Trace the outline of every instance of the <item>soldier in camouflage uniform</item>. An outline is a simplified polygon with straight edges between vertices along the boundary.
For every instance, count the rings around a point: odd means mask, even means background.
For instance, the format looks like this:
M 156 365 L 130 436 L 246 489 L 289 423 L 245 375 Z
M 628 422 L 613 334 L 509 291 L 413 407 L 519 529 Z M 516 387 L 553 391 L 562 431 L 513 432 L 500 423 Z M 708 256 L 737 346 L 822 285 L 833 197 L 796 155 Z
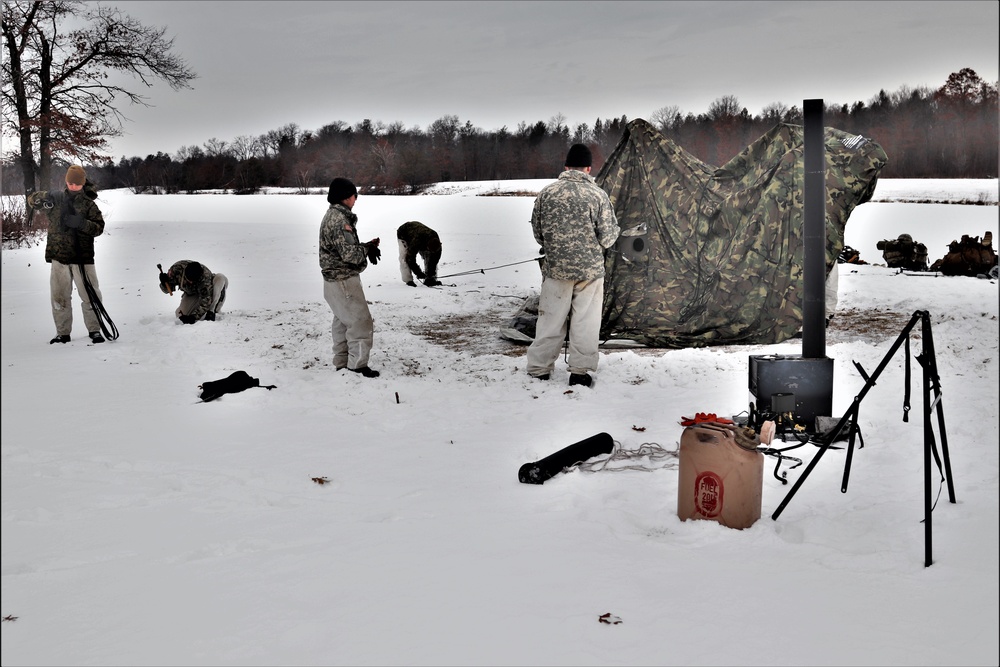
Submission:
M 366 243 L 360 243 L 356 229 L 358 217 L 351 211 L 357 199 L 357 189 L 349 179 L 335 178 L 331 183 L 327 198 L 330 205 L 322 221 L 319 236 L 319 262 L 324 280 L 324 296 L 332 311 L 333 363 L 337 370 L 345 368 L 369 378 L 379 377 L 379 372 L 368 367 L 370 351 L 373 345 L 373 320 L 368 307 L 360 277 L 370 262 L 376 264 L 380 256 L 378 237 Z
M 428 287 L 432 287 L 441 284 L 437 279 L 437 266 L 442 254 L 442 246 L 438 234 L 432 229 L 417 221 L 409 221 L 400 226 L 397 230 L 397 235 L 399 250 L 399 262 L 401 278 L 408 286 L 416 287 L 413 279 L 414 275 Z M 415 261 L 418 253 L 423 260 L 424 266 L 423 272 Z
M 229 282 L 227 277 L 220 273 L 213 273 L 201 263 L 190 260 L 181 260 L 174 263 L 166 273 L 160 275 L 160 289 L 166 294 L 171 294 L 178 288 L 184 293 L 175 314 L 183 324 L 192 324 L 201 320 L 215 321 L 217 313 L 221 313 Z
M 26 199 L 31 209 L 41 209 L 48 219 L 45 259 L 50 265 L 50 293 L 52 312 L 57 334 L 49 343 L 69 343 L 73 320 L 71 299 L 74 282 L 81 300 L 81 307 L 85 325 L 93 343 L 104 343 L 99 321 L 84 282 L 89 282 L 97 298 L 102 299 L 95 267 L 94 239 L 103 233 L 105 225 L 101 211 L 95 202 L 97 195 L 96 188 L 87 180 L 85 170 L 78 165 L 71 165 L 66 174 L 66 188 L 62 193 L 34 192 Z
M 591 386 L 592 379 L 589 373 L 597 369 L 605 268 L 604 250 L 614 245 L 621 231 L 608 195 L 590 177 L 592 158 L 590 150 L 583 144 L 574 144 L 568 152 L 564 170 L 556 181 L 542 189 L 535 201 L 531 219 L 532 230 L 544 256 L 541 260 L 542 281 L 535 337 L 527 352 L 527 373 L 533 377 L 548 380 L 569 329 L 568 363 L 570 374 L 569 385 Z

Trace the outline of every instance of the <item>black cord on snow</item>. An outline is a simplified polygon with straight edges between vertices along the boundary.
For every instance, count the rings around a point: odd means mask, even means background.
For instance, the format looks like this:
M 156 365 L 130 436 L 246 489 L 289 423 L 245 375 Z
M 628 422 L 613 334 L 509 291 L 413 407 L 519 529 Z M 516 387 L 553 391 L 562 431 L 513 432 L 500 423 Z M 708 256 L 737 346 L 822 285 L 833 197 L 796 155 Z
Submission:
M 93 310 L 98 319 L 99 325 L 105 337 L 110 340 L 115 340 L 120 336 L 116 326 L 105 309 L 87 275 L 84 264 L 80 263 L 78 266 L 83 279 L 84 285 Z M 105 325 L 105 320 L 107 320 L 108 325 Z
M 488 270 L 498 269 L 530 262 L 535 262 L 539 261 L 540 257 L 530 259 L 503 265 L 472 270 L 458 273 L 439 276 L 439 278 L 444 278 L 484 273 Z

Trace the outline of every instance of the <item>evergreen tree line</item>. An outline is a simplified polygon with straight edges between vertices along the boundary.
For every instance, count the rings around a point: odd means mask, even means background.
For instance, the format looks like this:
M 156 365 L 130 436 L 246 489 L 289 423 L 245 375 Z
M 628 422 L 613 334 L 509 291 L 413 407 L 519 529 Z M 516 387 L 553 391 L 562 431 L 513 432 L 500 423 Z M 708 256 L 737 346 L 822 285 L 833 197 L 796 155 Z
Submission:
M 136 192 L 184 193 L 205 190 L 253 193 L 264 187 L 325 188 L 334 176 L 350 177 L 366 194 L 413 194 L 435 182 L 554 178 L 571 143 L 586 143 L 593 149 L 595 174 L 620 140 L 629 120 L 624 116 L 569 128 L 561 115 L 531 124 L 522 121 L 516 128 L 485 131 L 453 115 L 445 115 L 423 130 L 367 120 L 351 125 L 339 120 L 311 132 L 290 124 L 256 137 L 242 136 L 228 142 L 212 139 L 201 147 L 183 147 L 172 156 L 164 153 L 87 165 L 89 178 L 101 188 L 129 187 Z M 874 139 L 885 149 L 890 161 L 880 175 L 884 178 L 996 178 L 998 165 L 998 85 L 984 82 L 971 68 L 952 74 L 939 89 L 904 87 L 892 94 L 881 91 L 868 102 L 826 106 L 824 125 Z M 721 166 L 778 123 L 802 124 L 801 109 L 773 103 L 754 116 L 731 95 L 713 101 L 706 114 L 683 114 L 675 107 L 662 107 L 646 119 L 682 148 L 710 165 Z M 2 164 L 4 195 L 23 192 L 13 163 Z

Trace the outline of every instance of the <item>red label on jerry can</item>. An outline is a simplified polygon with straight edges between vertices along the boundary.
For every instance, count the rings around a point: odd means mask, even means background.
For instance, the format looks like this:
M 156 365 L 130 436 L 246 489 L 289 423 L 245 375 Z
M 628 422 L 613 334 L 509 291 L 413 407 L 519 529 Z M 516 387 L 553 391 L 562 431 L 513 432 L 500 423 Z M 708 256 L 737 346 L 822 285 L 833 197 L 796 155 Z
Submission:
M 722 512 L 724 489 L 722 479 L 712 471 L 705 471 L 697 476 L 694 485 L 694 504 L 697 512 L 708 518 L 714 518 Z

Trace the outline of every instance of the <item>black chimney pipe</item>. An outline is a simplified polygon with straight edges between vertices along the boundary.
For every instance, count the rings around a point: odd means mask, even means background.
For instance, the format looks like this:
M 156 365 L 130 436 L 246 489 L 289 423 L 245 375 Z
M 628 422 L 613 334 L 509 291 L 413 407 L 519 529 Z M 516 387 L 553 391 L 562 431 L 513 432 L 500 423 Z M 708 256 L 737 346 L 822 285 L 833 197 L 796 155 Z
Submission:
M 808 99 L 803 101 L 804 125 L 804 190 L 803 307 L 802 358 L 825 358 L 826 315 L 825 306 L 826 257 L 825 172 L 825 146 L 823 122 L 824 103 L 822 99 Z
M 803 195 L 803 325 L 802 329 L 803 355 L 759 355 L 750 357 L 749 374 L 749 387 L 761 412 L 782 413 L 789 411 L 790 403 L 795 402 L 792 411 L 797 422 L 803 422 L 808 432 L 819 433 L 816 417 L 832 415 L 833 360 L 825 355 L 826 215 L 825 170 L 826 166 L 822 100 L 804 100 Z

